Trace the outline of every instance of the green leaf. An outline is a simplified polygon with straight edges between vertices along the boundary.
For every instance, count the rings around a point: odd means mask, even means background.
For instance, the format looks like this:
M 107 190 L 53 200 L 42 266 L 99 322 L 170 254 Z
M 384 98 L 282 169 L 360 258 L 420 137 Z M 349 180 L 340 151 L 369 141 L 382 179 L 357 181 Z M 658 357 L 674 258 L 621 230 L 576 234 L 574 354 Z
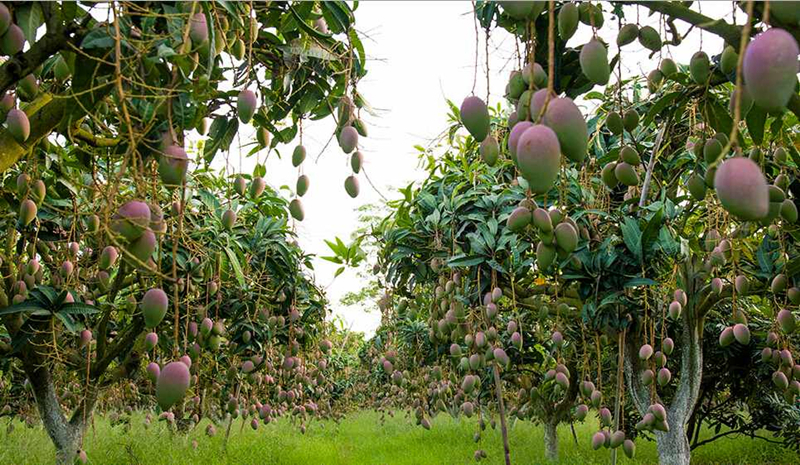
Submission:
M 652 279 L 640 277 L 636 277 L 625 282 L 624 287 L 629 288 L 627 287 L 647 286 L 651 286 L 659 284 Z
M 664 95 L 654 103 L 642 121 L 642 127 L 647 127 L 655 118 L 657 116 L 662 113 L 665 108 L 685 93 L 681 92 L 673 92 Z
M 225 246 L 224 249 L 231 265 L 235 273 L 237 280 L 241 286 L 245 286 L 245 281 L 243 272 L 240 264 L 236 255 L 229 247 Z
M 461 254 L 452 258 L 447 262 L 448 266 L 452 268 L 461 267 L 468 267 L 478 265 L 485 262 L 487 258 L 480 256 L 466 256 L 465 254 Z
M 20 303 L 12 305 L 0 310 L 0 315 L 6 315 L 20 313 L 32 313 L 34 312 L 45 311 L 49 313 L 49 311 L 38 304 L 32 301 L 25 301 Z
M 59 308 L 61 309 L 56 313 L 61 313 L 73 315 L 77 314 L 82 315 L 89 315 L 99 313 L 100 309 L 94 306 L 84 303 L 77 302 L 64 304 Z
M 638 261 L 642 261 L 642 233 L 639 227 L 638 221 L 632 218 L 627 217 L 620 227 L 622 231 L 624 241 L 627 247 L 634 255 Z
M 37 31 L 44 22 L 43 13 L 39 2 L 25 2 L 15 6 L 14 10 L 16 22 L 23 32 L 28 43 L 32 45 L 36 42 Z
M 217 116 L 212 123 L 209 132 L 209 136 L 204 148 L 204 159 L 207 164 L 211 164 L 218 150 L 228 150 L 238 130 L 238 120 L 235 116 L 229 119 L 223 116 Z
M 80 328 L 76 323 L 74 319 L 68 314 L 56 313 L 55 316 L 61 320 L 67 330 L 71 333 L 76 333 Z
M 763 141 L 764 137 L 764 129 L 766 122 L 767 116 L 766 112 L 754 104 L 744 119 L 751 137 L 756 145 L 760 145 Z
M 80 48 L 85 50 L 99 48 L 108 49 L 114 47 L 114 39 L 108 35 L 105 28 L 98 28 L 90 31 L 84 38 Z

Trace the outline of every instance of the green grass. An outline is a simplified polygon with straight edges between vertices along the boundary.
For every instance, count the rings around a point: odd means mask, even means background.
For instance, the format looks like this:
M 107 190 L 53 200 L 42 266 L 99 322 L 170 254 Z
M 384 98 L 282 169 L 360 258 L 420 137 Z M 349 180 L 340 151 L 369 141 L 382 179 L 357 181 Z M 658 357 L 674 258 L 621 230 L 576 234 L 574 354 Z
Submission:
M 461 421 L 442 416 L 436 418 L 430 431 L 418 427 L 401 415 L 390 418 L 381 426 L 378 413 L 363 411 L 351 415 L 339 425 L 332 422 L 313 422 L 304 436 L 288 420 L 263 426 L 254 432 L 248 425 L 241 429 L 241 421 L 234 422 L 226 452 L 223 444 L 224 428 L 218 428 L 217 437 L 209 438 L 204 435 L 205 423 L 185 436 L 171 435 L 162 422 L 156 422 L 145 430 L 142 415 L 135 415 L 132 428 L 127 432 L 121 427 L 112 428 L 103 418 L 96 419 L 96 431 L 89 430 L 85 443 L 91 464 L 131 464 L 154 465 L 168 464 L 351 465 L 450 465 L 475 463 L 472 458 L 475 448 L 484 448 L 489 458 L 480 463 L 503 464 L 500 431 L 487 428 L 480 443 L 476 445 L 472 440 L 476 425 L 475 419 Z M 692 464 L 800 464 L 800 456 L 779 446 L 745 438 L 721 440 L 701 448 L 693 454 Z M 54 462 L 54 449 L 41 426 L 30 429 L 18 422 L 10 435 L 6 431 L 6 421 L 0 421 L 0 464 L 48 464 Z M 595 426 L 590 424 L 575 425 L 580 444 L 575 445 L 568 426 L 559 427 L 561 464 L 609 464 L 610 451 L 592 451 L 589 442 Z M 544 448 L 541 428 L 528 422 L 517 422 L 510 427 L 510 441 L 512 464 L 542 464 Z M 638 440 L 636 461 L 629 460 L 620 453 L 619 463 L 657 464 L 655 444 L 644 440 Z M 200 444 L 196 450 L 191 446 L 194 439 Z

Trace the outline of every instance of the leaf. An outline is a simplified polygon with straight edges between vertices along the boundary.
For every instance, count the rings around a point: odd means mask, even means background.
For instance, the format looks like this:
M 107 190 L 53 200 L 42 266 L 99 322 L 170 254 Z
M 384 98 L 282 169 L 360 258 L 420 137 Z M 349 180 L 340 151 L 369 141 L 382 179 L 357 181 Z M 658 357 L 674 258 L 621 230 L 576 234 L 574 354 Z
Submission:
M 67 330 L 71 333 L 76 333 L 80 329 L 77 325 L 74 319 L 68 314 L 56 313 L 55 316 L 61 320 Z
M 204 159 L 207 164 L 211 164 L 218 150 L 228 150 L 238 130 L 238 119 L 235 117 L 229 119 L 223 116 L 217 116 L 212 123 L 209 132 L 208 140 L 204 148 Z
M 245 287 L 245 281 L 243 272 L 240 264 L 236 255 L 229 247 L 225 246 L 224 249 L 229 259 L 231 266 L 235 273 L 237 280 L 241 286 Z
M 39 2 L 26 2 L 15 6 L 14 12 L 18 26 L 22 29 L 28 43 L 32 45 L 36 42 L 37 31 L 44 22 L 43 13 Z
M 465 254 L 461 254 L 461 255 L 454 257 L 447 262 L 448 266 L 452 268 L 461 267 L 468 267 L 477 265 L 482 263 L 486 261 L 486 258 L 481 256 L 466 256 Z
M 290 5 L 288 8 L 290 12 L 294 17 L 300 28 L 305 32 L 319 39 L 327 39 L 333 37 L 329 34 L 324 34 L 307 24 L 305 20 L 298 14 L 294 7 Z
M 108 35 L 105 28 L 98 28 L 90 31 L 84 38 L 80 48 L 85 50 L 98 48 L 107 49 L 114 47 L 114 39 Z
M 647 286 L 651 286 L 659 284 L 652 279 L 640 277 L 636 277 L 625 282 L 623 287 L 629 288 L 627 287 Z
M 4 315 L 20 313 L 31 313 L 44 310 L 49 313 L 49 311 L 38 304 L 32 301 L 25 301 L 20 303 L 12 305 L 0 310 L 0 315 Z
M 764 128 L 766 123 L 767 113 L 754 104 L 745 118 L 748 130 L 755 144 L 759 145 L 763 142 L 764 136 Z
M 628 217 L 621 226 L 624 241 L 627 247 L 634 255 L 638 261 L 642 261 L 642 234 L 638 223 L 635 219 Z
M 642 121 L 642 126 L 646 127 L 660 114 L 661 114 L 666 107 L 685 93 L 682 92 L 673 92 L 664 95 L 653 104 Z
M 94 306 L 84 303 L 76 302 L 74 303 L 69 303 L 62 305 L 57 313 L 63 313 L 73 315 L 77 314 L 82 315 L 89 315 L 99 313 L 100 309 Z

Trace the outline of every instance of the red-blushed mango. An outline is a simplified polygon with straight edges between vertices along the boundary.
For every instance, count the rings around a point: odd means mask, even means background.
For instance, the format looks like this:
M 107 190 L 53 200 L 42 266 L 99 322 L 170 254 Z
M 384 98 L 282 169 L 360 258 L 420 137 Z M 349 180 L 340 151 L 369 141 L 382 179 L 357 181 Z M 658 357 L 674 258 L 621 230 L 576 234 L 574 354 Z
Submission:
M 527 63 L 521 70 L 523 81 L 527 86 L 533 83 L 534 88 L 539 89 L 547 86 L 548 77 L 542 66 L 538 63 Z
M 622 430 L 618 430 L 611 434 L 609 445 L 610 448 L 615 449 L 622 445 L 625 438 L 625 434 Z
M 147 334 L 146 333 L 145 339 L 144 346 L 147 351 L 151 350 L 155 348 L 158 342 L 158 336 L 155 332 L 151 332 Z
M 682 306 L 679 301 L 674 301 L 670 303 L 668 313 L 669 317 L 673 319 L 677 319 L 680 315 L 682 311 Z
M 798 56 L 800 50 L 793 36 L 787 31 L 777 28 L 771 28 L 755 37 L 747 46 L 743 62 L 743 75 L 754 103 L 764 110 L 771 111 L 777 111 L 783 109 L 788 103 L 795 91 L 798 69 Z
M 36 218 L 38 209 L 36 205 L 33 201 L 29 199 L 24 199 L 21 204 L 19 214 L 19 220 L 23 226 L 27 226 Z
M 511 157 L 515 164 L 517 163 L 517 151 L 519 140 L 524 132 L 535 125 L 529 121 L 519 121 L 512 127 L 508 137 L 508 147 L 509 153 Z
M 577 248 L 578 240 L 578 235 L 577 230 L 569 223 L 563 222 L 555 226 L 554 233 L 557 246 L 566 253 L 571 253 Z
M 235 224 L 237 219 L 237 213 L 230 209 L 223 212 L 221 220 L 223 227 L 228 230 L 232 230 Z
M 165 292 L 162 289 L 154 288 L 147 291 L 143 297 L 140 306 L 144 316 L 145 324 L 146 328 L 153 328 L 159 324 L 163 319 L 167 311 L 168 305 L 168 298 Z
M 17 24 L 10 24 L 4 35 L 0 39 L 0 51 L 4 55 L 12 56 L 22 51 L 25 43 L 25 36 L 23 31 Z
M 249 123 L 256 111 L 257 107 L 257 98 L 254 92 L 248 89 L 245 89 L 238 94 L 237 109 L 239 118 L 242 123 Z
M 645 361 L 650 359 L 650 358 L 653 354 L 653 350 L 652 346 L 648 344 L 645 344 L 640 347 L 639 352 L 639 359 Z
M 255 199 L 259 197 L 264 191 L 266 187 L 266 181 L 261 177 L 255 177 L 250 184 L 249 191 L 251 198 Z
M 357 148 L 359 136 L 357 130 L 351 126 L 347 126 L 341 129 L 338 139 L 340 147 L 344 152 L 348 154 L 352 152 Z
M 742 157 L 726 159 L 718 168 L 714 178 L 714 185 L 719 199 L 725 209 L 733 215 L 743 220 L 757 220 L 766 216 L 769 211 L 769 190 L 765 178 L 758 165 L 750 159 Z
M 661 346 L 662 348 L 662 352 L 666 355 L 670 355 L 673 353 L 674 349 L 674 340 L 668 337 L 664 339 L 663 338 Z
M 356 151 L 351 155 L 350 162 L 351 168 L 354 173 L 357 174 L 360 172 L 363 165 L 363 155 L 361 151 Z
M 580 111 L 573 101 L 567 97 L 550 99 L 542 122 L 556 133 L 561 151 L 567 158 L 577 163 L 581 163 L 587 155 L 588 143 L 588 130 L 586 122 Z
M 359 194 L 360 189 L 358 179 L 353 175 L 346 177 L 344 184 L 345 189 L 348 195 L 352 198 L 356 198 Z
M 559 141 L 554 131 L 546 126 L 542 125 L 534 125 L 525 131 L 519 139 L 517 150 L 517 164 L 522 175 L 528 182 L 532 192 L 539 194 L 549 191 L 554 185 L 559 173 L 561 158 Z
M 123 204 L 112 218 L 111 223 L 111 227 L 112 231 L 123 236 L 127 240 L 132 241 L 138 239 L 149 225 L 151 218 L 151 211 L 148 205 L 144 202 L 134 200 Z
M 146 229 L 139 238 L 129 244 L 126 248 L 132 255 L 141 262 L 147 264 L 155 250 L 157 245 L 157 239 L 154 232 L 150 229 Z M 136 266 L 140 266 L 137 262 Z
M 295 198 L 290 202 L 289 207 L 289 211 L 291 215 L 295 220 L 299 221 L 303 221 L 304 217 L 304 209 L 302 203 L 299 198 Z
M 553 231 L 553 225 L 552 220 L 550 216 L 547 211 L 542 208 L 534 208 L 532 220 L 535 226 L 543 232 L 548 233 Z
M 697 51 L 691 58 L 689 68 L 691 78 L 696 83 L 700 85 L 705 85 L 709 78 L 710 74 L 710 61 L 708 55 L 702 51 Z
M 598 85 L 605 85 L 609 82 L 610 72 L 606 48 L 597 38 L 593 38 L 582 47 L 579 57 L 580 65 L 583 73 L 589 80 Z
M 591 441 L 591 445 L 593 450 L 599 450 L 605 443 L 606 435 L 601 431 L 597 431 L 592 437 Z
M 8 131 L 18 143 L 23 143 L 29 138 L 30 132 L 30 125 L 28 117 L 22 110 L 16 109 L 11 109 L 6 116 L 6 120 L 8 127 Z
M 555 376 L 555 381 L 558 386 L 565 391 L 569 388 L 570 383 L 568 378 L 564 373 L 558 372 Z
M 771 291 L 776 294 L 783 292 L 786 288 L 788 282 L 785 274 L 777 274 L 772 280 L 770 286 Z
M 541 240 L 537 245 L 536 252 L 537 266 L 540 271 L 547 271 L 553 263 L 556 257 L 556 249 L 551 245 L 546 244 Z
M 306 157 L 306 150 L 303 145 L 299 145 L 293 150 L 292 159 L 292 166 L 297 167 L 302 164 Z
M 735 340 L 735 338 L 732 327 L 726 327 L 721 333 L 719 337 L 719 345 L 724 348 L 732 344 Z
M 479 152 L 482 159 L 488 166 L 494 166 L 498 160 L 500 152 L 500 146 L 496 139 L 493 135 L 488 135 L 480 145 Z
M 800 288 L 796 287 L 792 287 L 787 290 L 787 296 L 792 304 L 796 305 L 800 304 Z
M 190 383 L 190 376 L 189 367 L 181 361 L 174 361 L 166 365 L 159 373 L 156 386 L 156 398 L 159 405 L 163 410 L 167 410 L 182 399 L 185 395 Z
M 533 217 L 531 212 L 528 208 L 522 207 L 516 207 L 509 216 L 506 224 L 507 228 L 513 232 L 518 232 L 522 230 L 531 223 Z
M 240 196 L 244 196 L 247 186 L 246 180 L 241 176 L 237 176 L 234 181 L 233 184 L 234 191 Z
M 565 42 L 573 36 L 577 30 L 579 19 L 579 13 L 577 5 L 571 2 L 567 2 L 562 4 L 557 17 L 559 34 Z
M 629 439 L 625 439 L 622 445 L 624 454 L 630 459 L 634 459 L 636 451 L 636 446 L 633 440 Z
M 79 348 L 82 348 L 88 346 L 92 339 L 92 333 L 89 329 L 85 329 L 81 331 L 79 341 Z
M 474 96 L 470 96 L 463 101 L 460 109 L 461 119 L 463 124 L 476 141 L 481 142 L 488 136 L 490 129 L 490 117 L 485 103 L 478 97 Z
M 205 13 L 197 13 L 192 16 L 190 23 L 190 37 L 195 47 L 199 46 L 208 40 L 209 33 Z
M 673 296 L 674 300 L 678 302 L 683 306 L 686 306 L 687 302 L 687 296 L 684 290 L 682 289 L 676 289 Z
M 265 128 L 262 127 L 257 129 L 257 140 L 260 146 L 265 148 L 271 146 L 271 135 L 269 131 Z
M 788 388 L 789 382 L 787 376 L 783 372 L 779 371 L 775 371 L 772 376 L 772 381 L 775 386 L 780 389 L 784 390 Z
M 749 329 L 745 324 L 739 323 L 733 326 L 733 333 L 736 341 L 743 345 L 748 345 L 750 342 L 750 337 L 751 337 Z
M 152 362 L 147 365 L 146 369 L 148 376 L 152 382 L 156 383 L 160 373 L 160 367 L 157 362 Z
M 794 316 L 789 309 L 783 309 L 778 312 L 776 319 L 784 333 L 789 334 L 793 333 L 796 327 L 796 320 Z
M 309 177 L 306 175 L 302 175 L 298 177 L 296 184 L 296 192 L 298 196 L 303 197 L 307 192 L 309 187 L 310 181 Z
M 164 184 L 169 187 L 181 186 L 185 179 L 186 174 L 188 170 L 189 160 L 187 154 L 184 149 L 176 145 L 169 145 L 163 152 L 160 157 L 158 170 L 161 179 Z
M 0 3 L 0 36 L 4 35 L 12 23 L 12 19 L 11 14 L 8 8 L 4 4 Z
M 107 246 L 102 250 L 98 264 L 98 265 L 101 270 L 106 270 L 114 265 L 118 257 L 118 253 L 116 248 L 112 246 Z

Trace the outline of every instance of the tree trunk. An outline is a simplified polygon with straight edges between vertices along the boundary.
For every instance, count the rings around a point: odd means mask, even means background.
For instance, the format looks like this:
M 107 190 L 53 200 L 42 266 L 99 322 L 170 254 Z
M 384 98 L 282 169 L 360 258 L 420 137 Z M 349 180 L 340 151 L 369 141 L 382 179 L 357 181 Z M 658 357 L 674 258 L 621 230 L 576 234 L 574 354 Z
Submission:
M 689 443 L 686 433 L 686 426 L 695 408 L 699 394 L 699 388 L 702 375 L 702 340 L 701 336 L 702 318 L 692 318 L 692 314 L 685 312 L 681 320 L 680 344 L 676 344 L 680 351 L 680 373 L 676 391 L 671 403 L 664 406 L 667 413 L 667 420 L 670 432 L 655 432 L 660 465 L 689 465 L 691 456 Z M 640 414 L 644 415 L 650 404 L 650 388 L 643 385 L 640 374 L 643 368 L 638 356 L 638 350 L 636 338 L 630 338 L 625 351 L 624 364 L 626 379 L 631 397 Z M 656 394 L 656 401 L 662 401 Z M 689 302 L 690 310 L 693 303 Z
M 545 455 L 547 460 L 553 462 L 558 462 L 559 458 L 558 449 L 557 422 L 548 422 L 544 424 L 544 433 Z
M 669 432 L 656 432 L 658 456 L 660 465 L 689 465 L 691 458 L 691 451 L 685 428 L 683 423 L 671 425 Z
M 26 370 L 32 387 L 42 422 L 56 449 L 56 463 L 60 465 L 65 464 L 72 464 L 79 450 L 84 429 L 82 418 L 74 421 L 67 421 L 60 406 L 49 370 L 44 366 L 40 365 Z
M 85 428 L 92 414 L 96 399 L 96 388 L 88 387 L 85 398 L 74 412 L 70 421 L 66 418 L 57 397 L 50 369 L 34 352 L 27 357 L 23 359 L 23 366 L 31 384 L 39 413 L 43 424 L 56 449 L 56 464 L 61 465 L 72 465 L 81 446 Z

